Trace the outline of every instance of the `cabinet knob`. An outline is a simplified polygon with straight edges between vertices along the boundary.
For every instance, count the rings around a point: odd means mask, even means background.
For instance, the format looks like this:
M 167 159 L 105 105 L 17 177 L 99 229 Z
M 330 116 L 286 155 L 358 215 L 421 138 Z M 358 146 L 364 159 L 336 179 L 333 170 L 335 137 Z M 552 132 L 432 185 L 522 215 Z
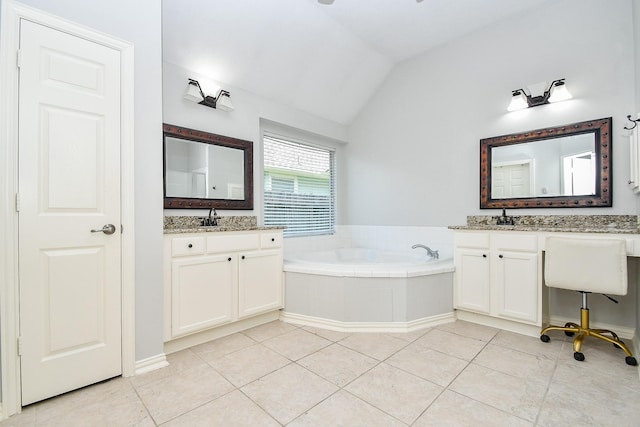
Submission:
M 193 246 L 190 242 L 188 245 L 188 248 L 192 248 Z
M 274 242 L 275 242 L 275 238 L 271 238 L 271 241 Z
M 499 258 L 501 258 L 502 260 L 503 256 L 502 253 L 501 255 L 500 253 Z
M 228 261 L 231 261 L 233 259 L 230 257 L 229 256 Z
M 245 259 L 245 258 L 244 254 L 241 258 L 241 259 Z
M 482 257 L 485 258 L 488 256 L 485 254 L 483 254 Z

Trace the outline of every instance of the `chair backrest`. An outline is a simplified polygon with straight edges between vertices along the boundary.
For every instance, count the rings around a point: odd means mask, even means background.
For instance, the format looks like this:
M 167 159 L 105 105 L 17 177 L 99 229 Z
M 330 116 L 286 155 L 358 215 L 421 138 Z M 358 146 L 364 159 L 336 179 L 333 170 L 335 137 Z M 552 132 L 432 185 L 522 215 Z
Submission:
M 587 239 L 556 237 L 547 237 L 545 244 L 545 258 L 544 279 L 547 286 L 557 288 L 617 295 L 627 295 L 627 264 L 626 243 L 624 239 Z

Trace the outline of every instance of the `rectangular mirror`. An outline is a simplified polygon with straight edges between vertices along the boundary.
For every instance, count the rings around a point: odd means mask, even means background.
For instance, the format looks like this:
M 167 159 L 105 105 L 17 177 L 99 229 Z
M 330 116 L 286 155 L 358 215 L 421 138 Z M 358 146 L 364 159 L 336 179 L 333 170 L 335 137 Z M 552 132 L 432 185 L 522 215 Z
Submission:
M 164 124 L 164 208 L 197 209 L 209 208 L 228 209 L 253 209 L 253 165 L 252 142 L 171 125 Z
M 611 164 L 611 118 L 605 118 L 516 134 L 500 136 L 481 140 L 481 208 L 583 207 L 609 207 L 613 205 L 610 184 Z

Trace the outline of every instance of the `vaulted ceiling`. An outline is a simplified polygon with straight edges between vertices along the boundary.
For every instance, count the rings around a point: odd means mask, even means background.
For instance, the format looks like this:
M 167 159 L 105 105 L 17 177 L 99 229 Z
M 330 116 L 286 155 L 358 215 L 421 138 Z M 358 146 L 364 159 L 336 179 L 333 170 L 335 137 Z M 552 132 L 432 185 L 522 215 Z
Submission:
M 208 77 L 212 80 L 239 88 L 336 122 L 347 124 L 353 120 L 385 78 L 395 64 L 499 21 L 519 15 L 526 26 L 526 11 L 550 2 L 546 0 L 414 0 L 337 0 L 331 5 L 320 4 L 315 0 L 163 0 L 163 60 Z

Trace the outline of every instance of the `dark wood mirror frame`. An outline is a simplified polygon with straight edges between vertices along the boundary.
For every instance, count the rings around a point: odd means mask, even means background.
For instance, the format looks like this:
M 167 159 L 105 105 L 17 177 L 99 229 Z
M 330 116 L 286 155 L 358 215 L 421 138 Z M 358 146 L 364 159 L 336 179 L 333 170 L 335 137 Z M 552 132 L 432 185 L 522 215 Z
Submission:
M 612 163 L 611 131 L 612 117 L 592 120 L 555 127 L 535 130 L 521 133 L 499 136 L 480 140 L 480 209 L 521 208 L 612 207 L 612 176 L 611 169 Z M 529 142 L 538 141 L 586 133 L 593 133 L 595 137 L 596 167 L 595 195 L 542 197 L 491 199 L 491 174 L 492 168 L 491 159 L 492 149 L 498 147 Z
M 206 209 L 210 208 L 223 209 L 228 209 L 249 210 L 253 209 L 253 142 L 191 129 L 168 124 L 163 124 L 163 182 L 164 208 L 169 209 Z M 243 150 L 244 154 L 244 199 L 240 200 L 226 199 L 210 199 L 166 197 L 166 148 L 165 139 L 167 136 L 181 139 Z

